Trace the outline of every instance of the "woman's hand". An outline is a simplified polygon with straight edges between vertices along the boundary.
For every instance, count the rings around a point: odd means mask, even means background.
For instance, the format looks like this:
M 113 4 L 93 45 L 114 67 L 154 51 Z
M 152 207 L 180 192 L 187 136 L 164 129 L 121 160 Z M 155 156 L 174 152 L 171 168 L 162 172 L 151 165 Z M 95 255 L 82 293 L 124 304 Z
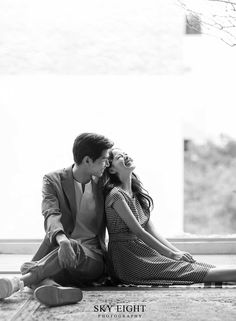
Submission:
M 179 261 L 182 261 L 180 260 L 185 261 L 191 263 L 192 263 L 196 262 L 190 253 L 182 251 L 177 251 L 179 252 L 174 252 L 173 257 L 172 255 L 172 259 Z

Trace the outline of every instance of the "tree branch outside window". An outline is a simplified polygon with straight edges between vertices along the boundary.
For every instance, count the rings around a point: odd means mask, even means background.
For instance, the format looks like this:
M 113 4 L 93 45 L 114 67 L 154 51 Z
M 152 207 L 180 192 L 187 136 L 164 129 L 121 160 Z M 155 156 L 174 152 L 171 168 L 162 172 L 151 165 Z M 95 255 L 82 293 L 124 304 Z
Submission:
M 195 17 L 200 20 L 201 23 L 197 25 L 196 22 L 193 26 L 194 19 L 187 19 L 187 22 L 191 27 L 200 32 L 218 37 L 227 44 L 231 46 L 236 46 L 236 0 L 177 0 L 177 2 L 185 11 L 186 17 Z

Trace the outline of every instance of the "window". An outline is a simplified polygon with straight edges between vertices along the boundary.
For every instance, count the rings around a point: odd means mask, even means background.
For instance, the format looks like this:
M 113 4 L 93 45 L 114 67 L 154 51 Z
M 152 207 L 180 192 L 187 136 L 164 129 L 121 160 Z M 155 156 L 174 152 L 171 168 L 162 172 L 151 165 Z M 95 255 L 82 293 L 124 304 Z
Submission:
M 188 148 L 184 153 L 184 231 L 192 234 L 213 235 L 211 234 L 224 235 L 234 234 L 236 230 L 236 141 L 230 137 L 222 136 L 220 141 L 217 143 L 209 141 L 199 144 L 192 141 L 188 141 Z
M 72 152 L 73 141 L 79 133 L 88 131 L 101 133 L 111 138 L 116 145 L 131 155 L 136 165 L 136 172 L 142 180 L 145 187 L 153 198 L 155 203 L 153 218 L 158 226 L 159 231 L 166 235 L 172 235 L 181 234 L 183 225 L 182 192 L 182 157 L 180 125 L 177 120 L 176 95 L 169 95 L 171 87 L 174 94 L 176 87 L 176 81 L 168 78 L 156 77 L 97 77 L 77 77 L 29 76 L 25 77 L 17 76 L 10 79 L 0 79 L 0 99 L 2 103 L 0 132 L 1 144 L 1 217 L 0 232 L 1 238 L 9 239 L 43 238 L 44 234 L 43 223 L 43 218 L 41 214 L 41 191 L 43 174 L 68 166 L 73 163 Z

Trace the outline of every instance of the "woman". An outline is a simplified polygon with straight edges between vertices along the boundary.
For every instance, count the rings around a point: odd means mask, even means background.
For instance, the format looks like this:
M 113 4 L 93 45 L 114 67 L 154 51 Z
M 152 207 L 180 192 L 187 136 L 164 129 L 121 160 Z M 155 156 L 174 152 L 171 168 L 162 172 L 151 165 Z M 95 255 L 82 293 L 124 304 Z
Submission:
M 133 173 L 135 166 L 132 159 L 126 154 L 118 149 L 112 149 L 110 153 L 110 167 L 106 169 L 104 176 L 104 193 L 106 198 L 105 207 L 109 237 L 108 251 L 110 266 L 113 277 L 122 282 L 136 284 L 160 284 L 164 283 L 181 284 L 187 284 L 205 282 L 213 282 L 236 281 L 236 268 L 215 267 L 214 265 L 196 262 L 190 254 L 179 250 L 160 235 L 159 235 L 150 219 L 150 213 L 153 206 L 153 200 L 143 188 L 141 183 L 137 176 Z

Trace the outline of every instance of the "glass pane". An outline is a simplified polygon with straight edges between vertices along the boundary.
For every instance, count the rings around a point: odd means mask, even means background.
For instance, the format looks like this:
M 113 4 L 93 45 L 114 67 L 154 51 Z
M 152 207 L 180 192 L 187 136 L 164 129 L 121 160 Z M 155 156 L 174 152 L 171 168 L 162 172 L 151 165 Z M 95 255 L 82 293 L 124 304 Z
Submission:
M 200 144 L 190 140 L 185 140 L 184 163 L 184 229 L 187 233 L 208 235 L 213 234 L 226 235 L 235 233 L 236 229 L 236 140 L 226 136 L 222 136 L 219 142 L 208 141 Z
M 136 165 L 136 172 L 154 200 L 155 206 L 152 214 L 160 232 L 170 235 L 181 233 L 183 224 L 182 193 L 183 182 L 182 177 L 182 146 L 179 116 L 179 111 L 174 107 L 179 95 L 175 79 L 158 77 L 154 78 L 139 77 L 130 79 L 129 77 L 84 77 L 66 76 L 62 77 L 46 76 L 13 76 L 8 79 L 0 77 L 0 101 L 2 101 L 0 134 L 1 146 L 1 182 L 0 186 L 1 204 L 1 217 L 0 232 L 1 238 L 40 238 L 44 237 L 43 224 L 43 218 L 41 214 L 41 191 L 43 174 L 72 165 L 73 161 L 72 152 L 72 147 L 75 137 L 82 132 L 95 132 L 103 134 L 111 138 L 116 145 L 131 155 Z M 173 95 L 168 94 L 171 86 Z M 161 88 L 157 95 L 156 88 Z
M 188 12 L 196 13 L 201 23 L 201 35 L 189 34 L 184 38 L 184 60 L 188 71 L 185 76 L 186 80 L 182 116 L 183 125 L 184 175 L 184 233 L 192 235 L 230 235 L 235 233 L 236 221 L 235 211 L 236 207 L 236 196 L 235 191 L 236 183 L 235 166 L 236 130 L 234 113 L 235 107 L 235 92 L 233 79 L 236 69 L 234 44 L 236 43 L 234 17 L 235 8 L 226 2 L 194 1 L 184 1 Z

